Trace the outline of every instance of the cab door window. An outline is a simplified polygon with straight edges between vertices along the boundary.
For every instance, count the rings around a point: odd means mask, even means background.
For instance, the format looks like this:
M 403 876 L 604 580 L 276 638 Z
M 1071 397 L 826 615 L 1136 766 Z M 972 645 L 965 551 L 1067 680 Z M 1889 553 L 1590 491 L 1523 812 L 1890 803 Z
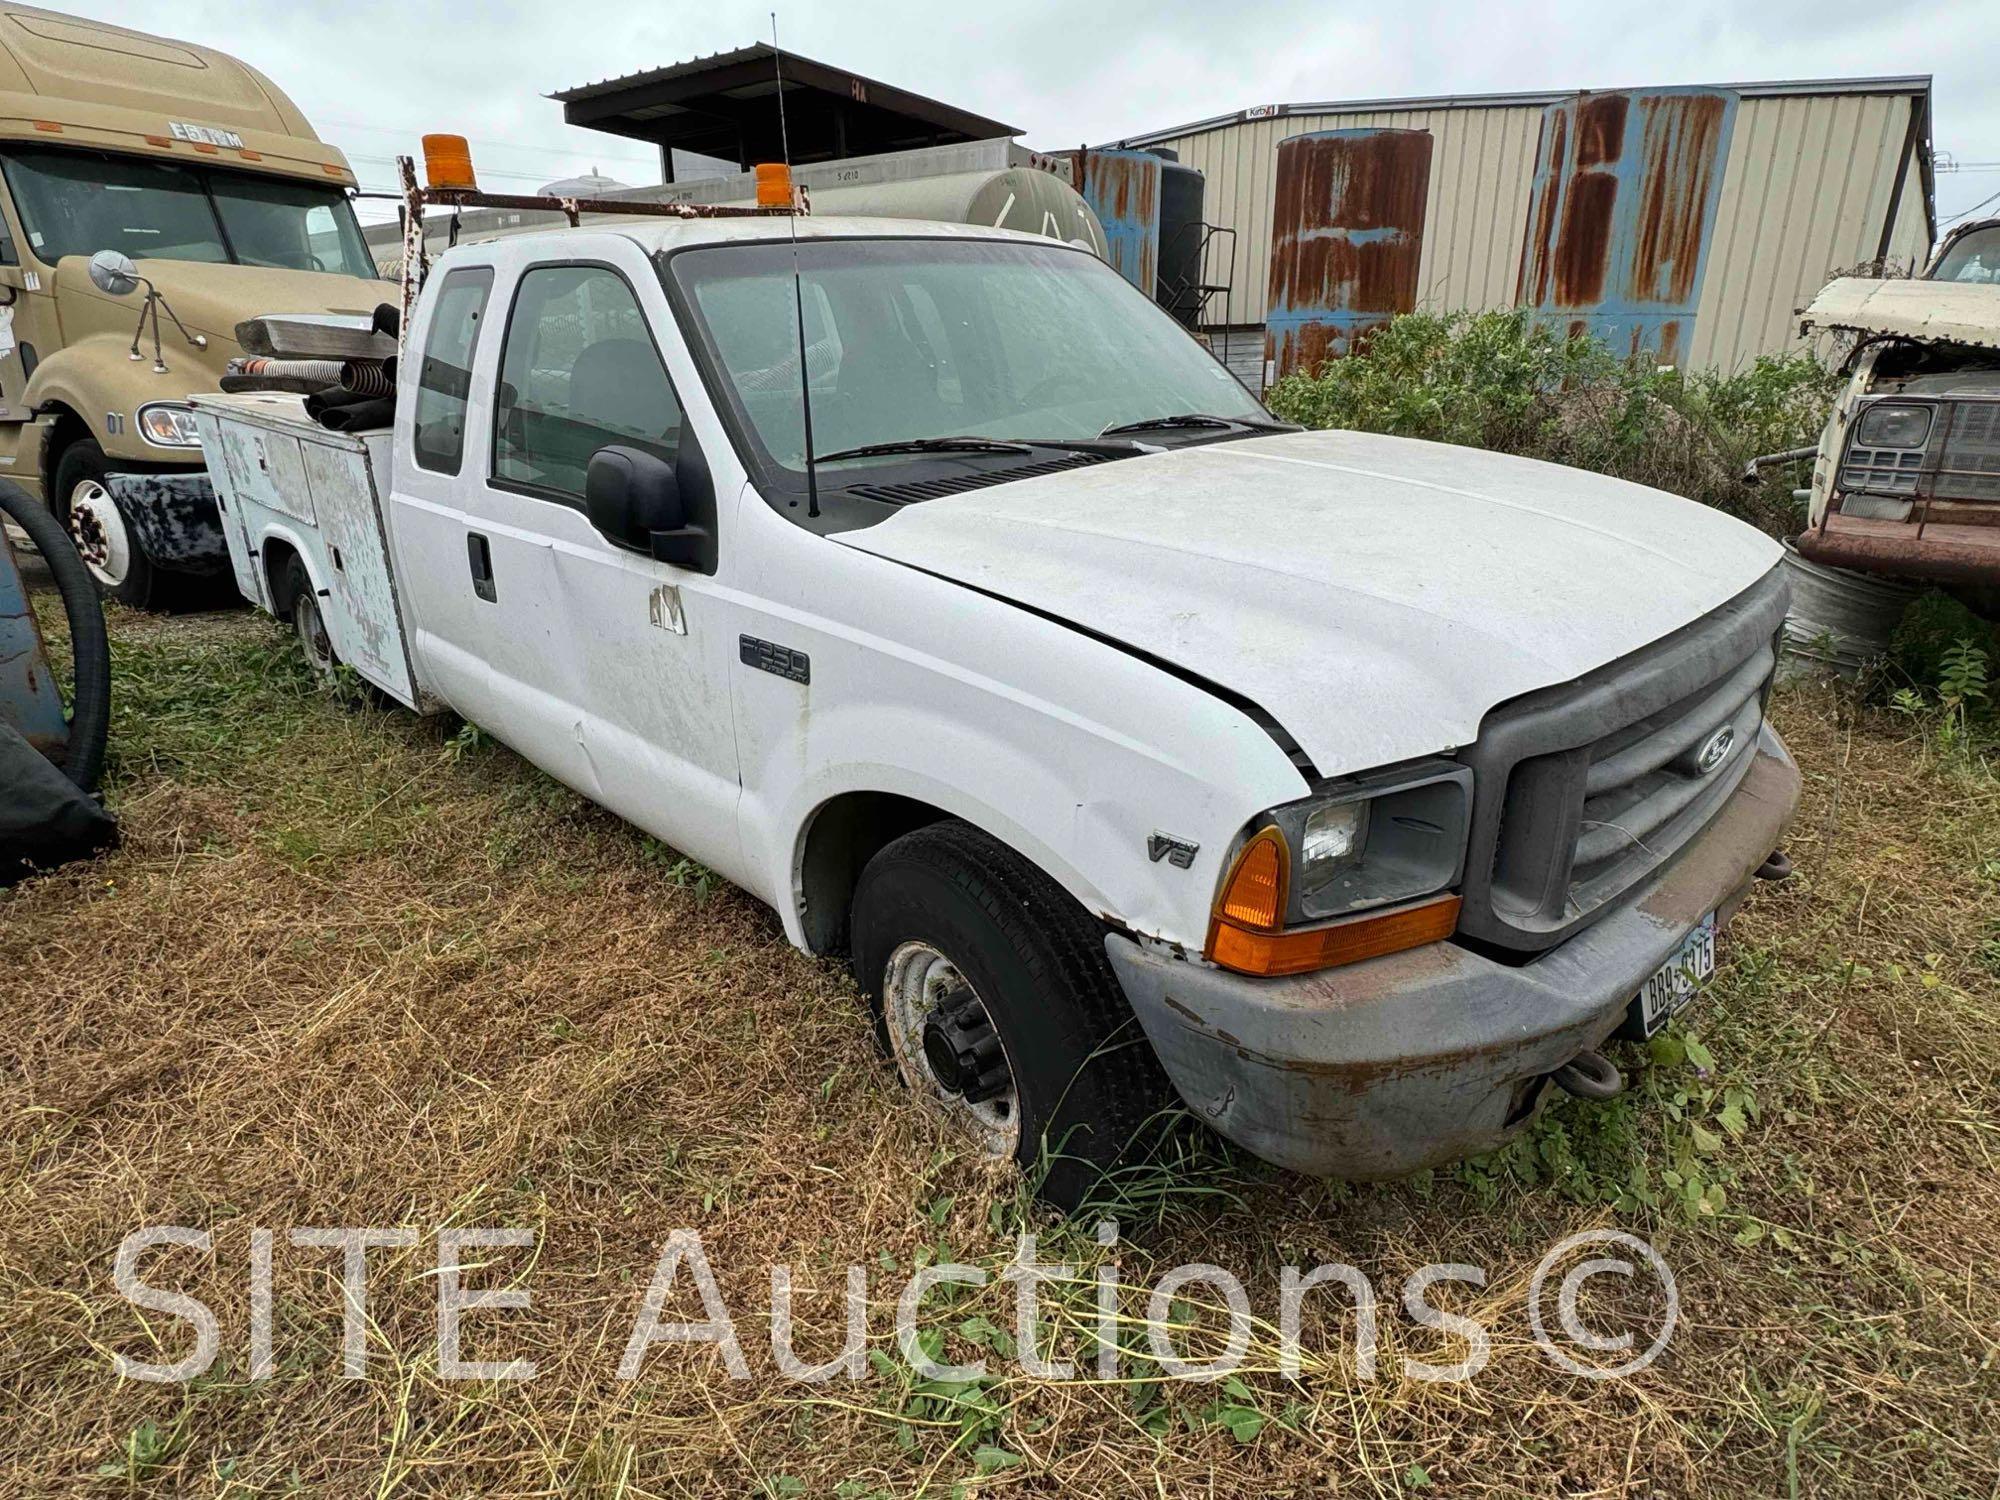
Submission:
M 496 396 L 492 477 L 496 483 L 580 507 L 589 459 L 600 448 L 614 444 L 633 446 L 672 461 L 679 447 L 682 413 L 633 292 L 621 276 L 603 266 L 567 265 L 532 268 L 519 282 L 508 323 Z
M 452 270 L 443 281 L 428 329 L 415 404 L 412 453 L 419 468 L 456 475 L 461 466 L 471 366 L 493 276 L 490 267 Z

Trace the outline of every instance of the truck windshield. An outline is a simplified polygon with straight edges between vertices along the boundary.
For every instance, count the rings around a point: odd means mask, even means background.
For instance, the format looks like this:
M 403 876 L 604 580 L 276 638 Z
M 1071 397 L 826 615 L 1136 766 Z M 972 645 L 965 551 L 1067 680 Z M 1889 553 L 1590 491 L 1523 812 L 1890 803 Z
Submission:
M 1196 413 L 1219 419 L 1213 428 L 1271 420 L 1240 382 L 1142 294 L 1093 255 L 1060 245 L 939 238 L 804 240 L 797 247 L 815 452 L 823 453 L 946 437 L 1092 440 L 1109 428 Z M 804 448 L 792 247 L 785 242 L 709 246 L 669 255 L 665 267 L 694 313 L 702 356 L 764 463 L 802 473 Z M 906 454 L 858 455 L 841 466 L 913 461 Z
M 377 275 L 346 196 L 335 187 L 277 177 L 105 154 L 28 148 L 8 152 L 4 173 L 29 243 L 39 261 L 52 265 L 64 257 L 115 249 L 133 258 L 227 263 L 372 277 Z
M 1954 242 L 1937 266 L 1930 279 L 1945 281 L 1984 283 L 2000 283 L 2000 224 L 1993 227 L 1968 233 Z

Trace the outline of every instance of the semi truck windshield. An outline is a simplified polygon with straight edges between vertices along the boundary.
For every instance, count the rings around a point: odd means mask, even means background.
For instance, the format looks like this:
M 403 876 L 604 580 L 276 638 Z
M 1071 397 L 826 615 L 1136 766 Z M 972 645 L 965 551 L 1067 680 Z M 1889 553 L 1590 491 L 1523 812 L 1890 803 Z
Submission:
M 377 274 L 347 199 L 337 188 L 276 177 L 105 154 L 28 148 L 7 153 L 4 173 L 31 250 L 44 264 L 112 248 L 134 258 L 226 263 L 373 277 Z

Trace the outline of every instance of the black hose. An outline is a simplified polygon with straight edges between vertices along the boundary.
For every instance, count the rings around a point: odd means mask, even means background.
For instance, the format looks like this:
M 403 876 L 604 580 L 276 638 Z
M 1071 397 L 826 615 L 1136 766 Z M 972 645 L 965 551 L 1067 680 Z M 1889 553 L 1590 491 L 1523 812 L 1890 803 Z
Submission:
M 108 641 L 98 589 L 68 535 L 49 509 L 26 494 L 17 484 L 0 478 L 0 511 L 25 531 L 55 578 L 68 620 L 74 669 L 74 679 L 67 748 L 59 763 L 72 782 L 86 793 L 94 791 L 103 767 L 108 734 L 111 701 Z

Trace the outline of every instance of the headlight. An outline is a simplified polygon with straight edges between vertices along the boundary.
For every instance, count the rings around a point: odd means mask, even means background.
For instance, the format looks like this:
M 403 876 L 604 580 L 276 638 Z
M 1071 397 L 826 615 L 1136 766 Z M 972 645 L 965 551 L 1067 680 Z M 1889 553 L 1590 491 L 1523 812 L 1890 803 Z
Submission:
M 136 415 L 138 429 L 146 441 L 157 446 L 173 448 L 199 448 L 201 443 L 193 415 L 188 407 L 175 403 L 155 403 L 140 407 Z
M 1922 447 L 1929 435 L 1932 422 L 1932 410 L 1929 406 L 1885 401 L 1872 404 L 1856 426 L 1853 442 L 1862 447 L 1908 449 Z
M 1306 901 L 1319 900 L 1342 872 L 1351 868 L 1364 848 L 1368 830 L 1369 803 L 1358 800 L 1320 804 L 1307 813 L 1298 847 L 1298 888 Z
M 1341 780 L 1310 799 L 1273 809 L 1254 821 L 1218 892 L 1205 953 L 1213 962 L 1241 972 L 1268 976 L 1303 972 L 1393 952 L 1446 938 L 1456 925 L 1458 896 L 1446 894 L 1462 877 L 1472 807 L 1472 772 L 1454 762 L 1434 761 Z
M 1460 875 L 1469 832 L 1472 776 L 1469 769 L 1445 761 L 1413 768 L 1352 778 L 1311 799 L 1274 810 L 1268 817 L 1295 854 L 1286 919 L 1292 923 L 1320 920 L 1433 894 L 1456 883 Z

